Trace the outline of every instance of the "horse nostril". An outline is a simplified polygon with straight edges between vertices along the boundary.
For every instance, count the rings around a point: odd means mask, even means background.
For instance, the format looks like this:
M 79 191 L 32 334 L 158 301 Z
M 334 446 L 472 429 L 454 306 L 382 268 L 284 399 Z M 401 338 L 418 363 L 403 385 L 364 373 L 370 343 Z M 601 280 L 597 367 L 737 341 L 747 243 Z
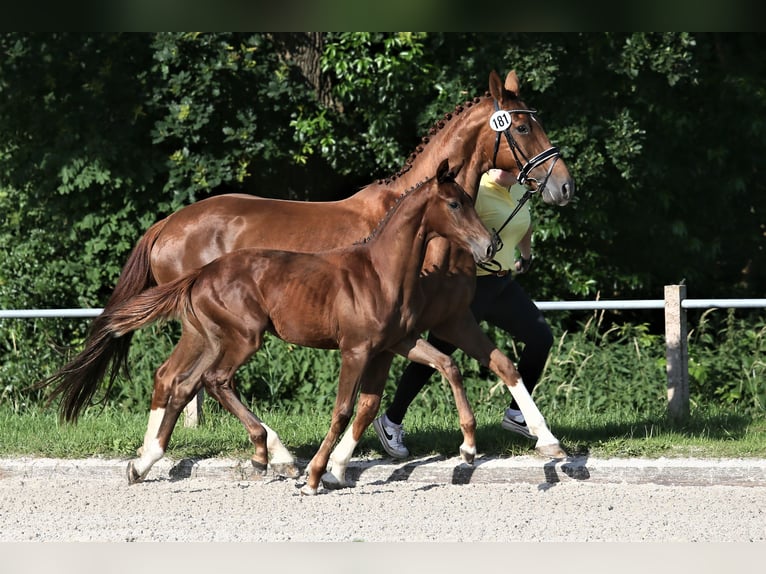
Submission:
M 574 193 L 574 184 L 572 183 L 565 183 L 562 187 L 562 189 L 563 197 L 570 200 Z

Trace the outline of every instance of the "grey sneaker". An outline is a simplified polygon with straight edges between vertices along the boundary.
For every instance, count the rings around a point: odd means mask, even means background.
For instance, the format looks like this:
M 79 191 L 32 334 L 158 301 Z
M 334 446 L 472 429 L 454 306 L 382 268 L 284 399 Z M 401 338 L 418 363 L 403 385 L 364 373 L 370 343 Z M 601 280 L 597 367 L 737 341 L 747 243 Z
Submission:
M 530 433 L 524 418 L 520 411 L 511 408 L 507 408 L 504 413 L 504 417 L 501 423 L 502 428 L 511 432 L 514 432 L 530 439 L 536 439 L 536 437 Z
M 385 451 L 394 458 L 401 459 L 405 458 L 409 456 L 409 452 L 403 441 L 404 437 L 404 432 L 403 425 L 398 425 L 391 422 L 385 414 L 373 421 L 373 427 Z

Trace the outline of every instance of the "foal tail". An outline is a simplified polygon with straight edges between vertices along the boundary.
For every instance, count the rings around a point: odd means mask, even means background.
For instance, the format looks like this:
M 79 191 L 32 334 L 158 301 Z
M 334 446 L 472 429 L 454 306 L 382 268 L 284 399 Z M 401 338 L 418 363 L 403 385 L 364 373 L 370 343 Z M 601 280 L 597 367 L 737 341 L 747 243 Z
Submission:
M 113 293 L 103 311 L 92 323 L 84 348 L 77 356 L 53 375 L 37 383 L 34 387 L 39 388 L 55 385 L 48 401 L 49 405 L 56 397 L 61 396 L 60 417 L 66 421 L 75 422 L 83 408 L 90 403 L 103 379 L 108 378 L 107 392 L 111 389 L 120 371 L 128 377 L 127 359 L 133 331 L 156 320 L 173 317 L 177 307 L 170 305 L 177 301 L 171 297 L 168 301 L 159 301 L 160 294 L 171 292 L 170 287 L 181 281 L 174 282 L 162 287 L 151 287 L 155 282 L 149 266 L 149 254 L 156 238 L 164 225 L 164 220 L 152 226 L 141 239 L 132 252 L 123 270 Z M 149 300 L 154 301 L 156 308 L 146 307 Z
M 182 317 L 190 311 L 190 292 L 199 274 L 199 270 L 171 282 L 146 290 L 119 305 L 116 304 L 102 313 L 86 341 L 85 348 L 66 365 L 49 378 L 41 382 L 38 386 L 55 385 L 48 400 L 48 405 L 59 396 L 62 397 L 59 409 L 60 417 L 67 422 L 76 422 L 81 410 L 90 403 L 104 377 L 105 370 L 104 355 L 114 341 L 128 336 L 138 329 L 160 320 L 165 320 Z M 114 372 L 109 380 L 106 392 L 111 388 L 115 377 Z

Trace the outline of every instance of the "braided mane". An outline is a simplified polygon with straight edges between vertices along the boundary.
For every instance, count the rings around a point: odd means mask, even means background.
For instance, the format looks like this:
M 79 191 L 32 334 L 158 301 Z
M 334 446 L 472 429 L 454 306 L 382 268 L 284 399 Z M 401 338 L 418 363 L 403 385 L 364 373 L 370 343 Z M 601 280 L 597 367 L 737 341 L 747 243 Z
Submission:
M 425 147 L 430 141 L 431 136 L 434 136 L 446 126 L 448 122 L 468 108 L 481 102 L 481 97 L 477 96 L 471 100 L 467 100 L 462 104 L 458 104 L 453 112 L 448 112 L 431 127 L 427 136 L 422 137 L 421 142 L 406 160 L 404 165 L 394 174 L 384 179 L 379 179 L 375 182 L 379 185 L 388 185 L 411 169 L 414 162 L 420 153 L 424 151 Z M 484 97 L 491 97 L 490 92 L 485 92 Z

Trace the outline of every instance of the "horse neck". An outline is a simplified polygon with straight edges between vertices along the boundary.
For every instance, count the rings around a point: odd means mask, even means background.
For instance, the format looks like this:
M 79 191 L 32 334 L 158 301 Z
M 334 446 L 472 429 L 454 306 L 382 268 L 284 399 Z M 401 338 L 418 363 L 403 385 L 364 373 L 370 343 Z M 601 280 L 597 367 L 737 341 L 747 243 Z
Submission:
M 418 188 L 402 197 L 386 220 L 367 244 L 370 258 L 384 286 L 384 290 L 399 294 L 404 293 L 404 298 L 413 293 L 419 278 L 421 267 L 425 256 L 426 246 L 430 233 L 425 221 L 426 211 L 435 191 Z
M 489 120 L 492 113 L 492 98 L 484 97 L 466 104 L 436 123 L 431 132 L 416 149 L 400 172 L 384 181 L 378 182 L 379 185 L 386 185 L 400 189 L 406 189 L 435 174 L 438 165 L 443 159 L 448 158 L 450 167 L 461 167 L 456 180 L 471 197 L 475 199 L 481 175 L 492 167 L 490 147 L 494 145 L 494 134 L 489 127 Z

